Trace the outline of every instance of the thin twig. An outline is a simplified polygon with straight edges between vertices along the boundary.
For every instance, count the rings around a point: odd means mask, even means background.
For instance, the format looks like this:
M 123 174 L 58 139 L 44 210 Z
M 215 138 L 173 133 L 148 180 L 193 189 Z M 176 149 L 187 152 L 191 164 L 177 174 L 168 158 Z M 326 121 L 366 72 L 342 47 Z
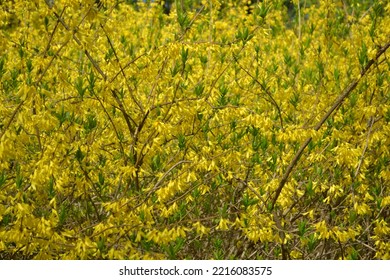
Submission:
M 192 161 L 187 160 L 183 160 L 176 163 L 164 173 L 162 177 L 157 181 L 155 185 L 150 192 L 151 193 L 156 190 L 157 190 L 160 185 L 167 175 L 175 168 L 179 165 L 185 163 L 191 163 Z
M 24 101 L 21 101 L 14 111 L 11 117 L 8 122 L 5 126 L 1 134 L 0 135 L 0 141 L 1 139 L 11 124 L 16 115 L 24 103 Z
M 57 21 L 51 34 L 50 33 L 50 37 L 47 45 L 44 51 L 44 55 L 45 57 L 50 47 L 51 42 L 54 37 L 55 31 L 56 31 L 58 26 L 60 22 L 58 18 Z M 65 6 L 62 11 L 60 15 L 62 17 L 63 14 L 66 8 L 66 6 Z
M 280 123 L 282 130 L 284 130 L 283 123 L 282 113 L 280 107 L 272 96 L 271 92 L 261 83 L 246 69 L 239 63 L 236 57 L 236 56 L 233 55 L 234 59 L 239 67 L 249 76 L 255 81 L 266 94 L 270 99 L 271 101 L 267 100 L 269 99 L 264 99 L 266 100 L 276 107 L 276 109 L 277 109 L 280 122 Z
M 113 120 L 110 115 L 107 111 L 102 100 L 98 97 L 94 91 L 92 91 L 93 94 L 98 101 L 110 122 L 119 141 L 119 144 L 122 155 L 125 155 L 125 152 L 122 143 L 121 138 L 117 129 L 113 121 Z M 125 165 L 127 165 L 127 160 L 125 156 Z
M 85 49 L 84 52 L 94 67 L 102 77 L 105 80 L 107 80 L 107 76 L 102 70 L 98 64 L 92 57 L 88 51 L 88 50 Z M 70 27 L 66 24 L 62 17 L 55 12 L 53 13 L 65 28 L 66 30 L 71 31 Z M 76 43 L 80 46 L 82 46 L 82 44 L 80 40 L 76 35 L 77 30 L 78 29 L 74 30 L 72 36 Z
M 180 37 L 179 41 L 181 41 L 184 37 L 187 32 L 191 27 L 196 19 L 204 9 L 205 8 L 204 4 L 197 12 L 192 19 Z
M 113 44 L 104 27 L 101 23 L 100 25 L 103 31 L 112 50 L 120 69 L 120 71 L 122 75 L 125 80 L 126 87 L 127 87 L 131 98 L 141 111 L 142 112 L 144 113 L 144 109 L 141 103 L 135 97 L 132 92 L 133 91 L 130 86 L 128 82 L 128 80 L 123 68 L 120 62 L 120 60 L 115 49 Z

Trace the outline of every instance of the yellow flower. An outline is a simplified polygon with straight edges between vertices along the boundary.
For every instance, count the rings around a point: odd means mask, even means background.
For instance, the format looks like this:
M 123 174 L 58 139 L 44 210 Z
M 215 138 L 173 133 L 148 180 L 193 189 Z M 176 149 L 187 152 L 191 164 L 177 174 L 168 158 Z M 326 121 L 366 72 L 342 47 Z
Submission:
M 221 230 L 227 230 L 229 229 L 228 224 L 231 222 L 226 219 L 222 218 L 221 218 L 217 227 L 216 228 L 216 229 Z

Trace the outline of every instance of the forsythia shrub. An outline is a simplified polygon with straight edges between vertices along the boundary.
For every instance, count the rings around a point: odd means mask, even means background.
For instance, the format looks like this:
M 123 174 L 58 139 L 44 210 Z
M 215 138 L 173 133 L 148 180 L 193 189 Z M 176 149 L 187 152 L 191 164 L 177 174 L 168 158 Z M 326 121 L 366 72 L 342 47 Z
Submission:
M 390 91 L 389 83 L 390 5 L 388 1 L 292 1 L 287 4 L 280 0 L 247 4 L 242 1 L 205 0 L 201 1 L 176 1 L 169 12 L 163 12 L 163 2 L 71 0 L 39 1 L 2 1 L 0 12 L 0 259 L 342 259 L 390 259 Z

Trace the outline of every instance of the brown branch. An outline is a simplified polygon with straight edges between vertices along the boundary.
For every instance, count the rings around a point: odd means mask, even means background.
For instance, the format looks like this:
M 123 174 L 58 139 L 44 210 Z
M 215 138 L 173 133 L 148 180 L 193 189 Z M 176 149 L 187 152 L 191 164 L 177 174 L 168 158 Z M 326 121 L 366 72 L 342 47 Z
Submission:
M 120 141 L 121 137 L 120 138 L 119 133 L 115 125 L 113 120 L 107 111 L 101 99 L 96 95 L 94 91 L 92 91 L 93 95 L 95 95 L 95 97 L 98 101 L 109 120 L 119 141 L 119 144 L 122 155 L 125 155 L 125 153 L 121 140 Z M 127 160 L 125 156 L 125 165 L 127 165 Z
M 181 35 L 179 39 L 179 41 L 181 41 L 185 38 L 184 37 L 188 30 L 190 30 L 197 17 L 199 16 L 204 9 L 205 7 L 203 4 L 202 6 L 194 16 L 190 22 Z
M 0 135 L 0 141 L 1 139 L 11 124 L 17 113 L 20 109 L 24 103 L 24 101 L 21 101 L 14 111 L 11 117 L 8 122 L 4 128 L 4 129 Z
M 362 78 L 366 75 L 373 64 L 376 63 L 379 58 L 390 46 L 390 41 L 379 49 L 375 57 L 376 58 L 371 59 L 363 69 L 359 78 L 352 81 L 344 90 L 338 97 L 335 101 L 332 106 L 315 127 L 314 130 L 318 131 L 332 113 L 341 106 L 346 97 L 348 97 L 350 94 L 356 87 Z M 302 154 L 304 150 L 312 140 L 312 137 L 309 137 L 301 146 L 300 148 L 287 168 L 282 178 L 276 191 L 275 190 L 275 195 L 271 204 L 271 209 L 273 209 L 278 199 L 283 188 L 287 181 L 290 174 L 297 163 Z
M 132 60 L 129 62 L 124 66 L 110 79 L 110 83 L 111 83 L 121 74 L 123 70 L 127 69 L 128 67 L 134 63 L 139 59 L 144 56 L 148 54 L 146 53 L 147 52 L 143 53 L 136 57 Z
M 102 70 L 98 64 L 92 57 L 88 51 L 88 50 L 85 49 L 84 52 L 96 70 L 97 70 L 104 80 L 107 80 L 107 76 Z M 66 30 L 71 31 L 70 27 L 66 24 L 62 17 L 55 12 L 53 13 L 65 28 Z M 76 28 L 73 32 L 72 36 L 76 43 L 80 46 L 82 46 L 82 44 L 80 40 L 76 35 L 77 30 Z
M 69 39 L 62 45 L 61 46 L 57 51 L 52 57 L 48 64 L 47 65 L 41 73 L 41 74 L 37 80 L 36 79 L 35 84 L 37 87 L 42 80 L 47 71 L 50 67 L 52 64 L 54 60 L 58 55 L 63 48 L 69 43 L 70 39 Z
M 130 122 L 130 120 L 135 124 L 136 124 L 134 120 L 128 115 L 125 109 L 123 104 L 119 98 L 117 94 L 117 92 L 114 88 L 114 90 L 111 90 L 112 94 L 114 97 L 119 106 L 120 110 L 122 113 L 125 119 L 127 126 L 132 137 L 134 137 L 135 130 L 134 129 L 134 128 Z
M 141 111 L 142 112 L 144 112 L 144 109 L 142 105 L 135 97 L 132 92 L 133 91 L 129 85 L 127 77 L 121 64 L 118 56 L 113 44 L 104 27 L 101 23 L 100 25 L 101 27 L 113 52 L 120 69 L 120 71 L 122 75 L 125 80 L 126 87 L 127 87 L 131 98 Z
M 51 32 L 50 37 L 47 45 L 44 51 L 44 55 L 45 57 L 50 47 L 52 41 L 54 37 L 54 35 L 60 22 L 58 18 L 54 28 L 53 29 L 52 34 Z M 60 15 L 62 17 L 63 14 L 66 8 L 66 6 L 65 6 L 62 11 Z
M 168 60 L 169 57 L 166 57 L 156 77 L 155 76 L 155 80 L 148 96 L 148 99 L 147 104 L 150 104 L 150 100 L 152 97 L 153 95 L 153 100 L 151 104 L 154 104 L 157 94 L 153 94 L 156 87 L 161 76 L 162 75 L 165 68 L 167 64 Z

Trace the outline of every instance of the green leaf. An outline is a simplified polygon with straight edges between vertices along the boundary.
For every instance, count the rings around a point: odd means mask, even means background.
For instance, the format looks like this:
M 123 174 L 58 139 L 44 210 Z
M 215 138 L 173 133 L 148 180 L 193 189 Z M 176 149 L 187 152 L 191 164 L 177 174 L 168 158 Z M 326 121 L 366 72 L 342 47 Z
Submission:
M 75 154 L 76 159 L 80 162 L 82 161 L 85 156 L 80 149 L 80 147 L 78 147 L 78 149 Z

